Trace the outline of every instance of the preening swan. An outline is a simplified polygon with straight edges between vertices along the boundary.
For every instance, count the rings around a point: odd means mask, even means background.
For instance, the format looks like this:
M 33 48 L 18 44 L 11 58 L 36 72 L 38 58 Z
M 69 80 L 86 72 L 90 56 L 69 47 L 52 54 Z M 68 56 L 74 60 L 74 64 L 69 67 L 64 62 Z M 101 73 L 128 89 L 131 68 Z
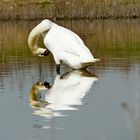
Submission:
M 61 61 L 66 64 L 70 67 L 74 69 L 80 69 L 85 68 L 89 66 L 94 64 L 95 62 L 99 62 L 99 59 L 95 59 L 89 50 L 85 45 L 79 36 L 70 30 L 58 25 L 47 19 L 45 19 L 35 27 L 33 29 L 30 33 L 28 39 L 28 44 L 30 49 L 34 55 L 42 56 L 46 56 L 49 54 L 49 50 L 51 52 L 54 58 L 55 62 L 57 66 L 57 72 L 61 71 L 60 70 L 60 63 Z M 43 39 L 46 49 L 42 48 L 41 49 L 38 45 L 38 40 L 41 35 L 43 36 Z
M 54 84 L 50 86 L 48 82 L 38 82 L 33 85 L 31 89 L 29 97 L 30 105 L 31 107 L 36 109 L 33 114 L 49 118 L 56 116 L 63 116 L 65 115 L 60 112 L 63 110 L 77 110 L 77 105 L 82 105 L 82 100 L 86 94 L 87 94 L 94 83 L 94 82 L 98 80 L 97 76 L 94 75 L 85 70 L 73 70 L 75 71 L 68 72 L 64 74 L 61 76 L 58 74 L 53 82 Z M 40 99 L 40 91 L 44 89 L 46 89 L 46 91 L 44 101 Z

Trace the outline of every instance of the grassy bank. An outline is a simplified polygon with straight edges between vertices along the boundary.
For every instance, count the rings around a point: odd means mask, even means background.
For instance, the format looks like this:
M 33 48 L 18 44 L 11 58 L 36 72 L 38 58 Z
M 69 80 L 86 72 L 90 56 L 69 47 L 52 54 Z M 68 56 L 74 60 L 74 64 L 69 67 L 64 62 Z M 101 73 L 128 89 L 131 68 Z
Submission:
M 95 19 L 116 18 L 140 18 L 140 1 L 138 0 L 29 0 L 1 0 L 0 3 L 0 20 L 16 19 L 29 20 L 42 19 L 46 18 L 55 19 Z

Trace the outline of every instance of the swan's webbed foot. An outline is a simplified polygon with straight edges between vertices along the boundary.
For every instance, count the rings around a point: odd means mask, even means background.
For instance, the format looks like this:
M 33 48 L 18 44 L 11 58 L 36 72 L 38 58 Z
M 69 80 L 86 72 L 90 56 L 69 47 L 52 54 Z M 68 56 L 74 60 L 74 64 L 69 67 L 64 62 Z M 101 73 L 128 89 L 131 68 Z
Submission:
M 60 74 L 60 64 L 57 64 L 56 67 L 56 72 L 59 76 Z

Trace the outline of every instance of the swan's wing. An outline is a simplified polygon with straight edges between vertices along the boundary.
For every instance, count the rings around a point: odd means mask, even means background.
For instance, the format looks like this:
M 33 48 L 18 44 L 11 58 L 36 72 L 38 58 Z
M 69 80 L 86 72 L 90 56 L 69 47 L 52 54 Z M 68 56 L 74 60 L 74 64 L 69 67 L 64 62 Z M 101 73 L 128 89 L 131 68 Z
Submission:
M 72 50 L 64 50 L 65 52 L 76 56 L 79 57 L 80 57 L 80 55 Z
M 81 54 L 85 55 L 83 54 L 87 53 L 91 55 L 91 54 L 89 50 L 85 45 L 79 36 L 70 30 L 58 25 L 54 25 L 52 28 L 51 34 L 55 40 L 56 42 L 58 47 L 64 51 L 67 52 L 71 53 L 75 55 L 80 56 L 80 54 Z

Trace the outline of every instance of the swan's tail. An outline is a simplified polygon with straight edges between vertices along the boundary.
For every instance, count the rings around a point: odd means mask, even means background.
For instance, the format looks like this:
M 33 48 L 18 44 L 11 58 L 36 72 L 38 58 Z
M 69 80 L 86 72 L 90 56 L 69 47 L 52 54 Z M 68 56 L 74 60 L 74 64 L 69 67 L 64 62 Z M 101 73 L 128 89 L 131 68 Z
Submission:
M 100 59 L 94 59 L 93 61 L 87 62 L 82 63 L 82 68 L 86 68 L 95 64 L 96 63 L 100 62 L 102 60 Z
M 49 30 L 52 26 L 52 22 L 46 19 L 47 20 L 44 20 L 36 26 L 35 26 L 31 32 L 30 33 L 28 39 L 28 45 L 31 51 L 34 55 L 39 55 L 40 52 L 41 54 L 41 52 L 46 50 L 47 49 L 39 48 L 38 46 L 38 42 L 39 38 L 42 34 L 44 32 Z

